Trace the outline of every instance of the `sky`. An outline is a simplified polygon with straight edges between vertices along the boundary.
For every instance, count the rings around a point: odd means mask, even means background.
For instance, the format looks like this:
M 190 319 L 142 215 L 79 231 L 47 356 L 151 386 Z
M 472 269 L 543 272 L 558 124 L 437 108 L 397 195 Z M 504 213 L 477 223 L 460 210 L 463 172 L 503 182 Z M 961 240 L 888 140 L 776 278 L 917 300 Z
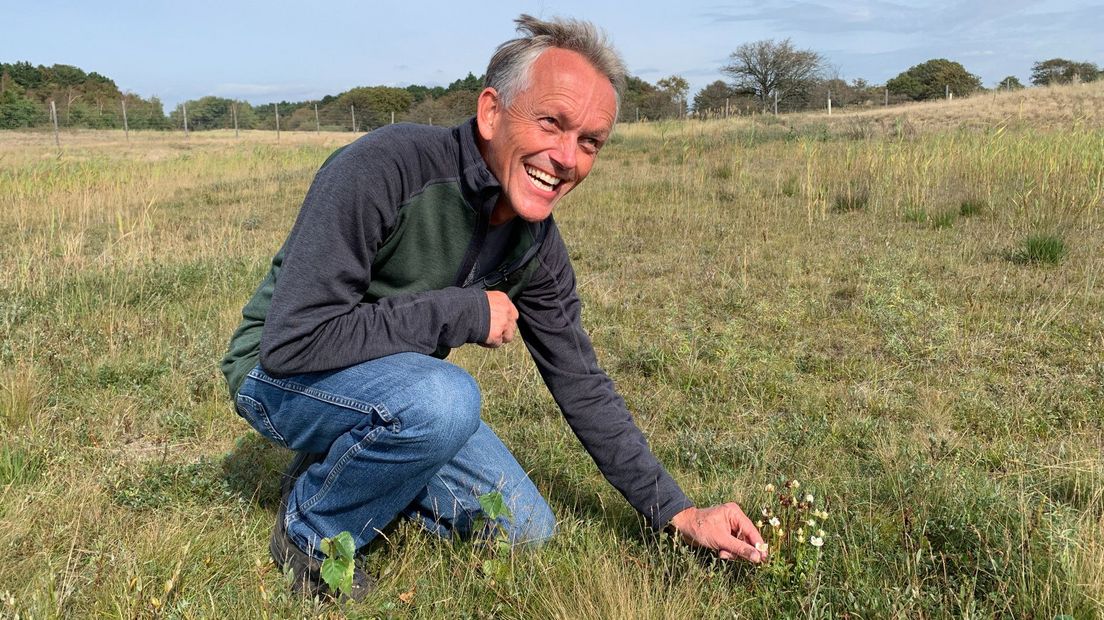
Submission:
M 752 2 L 712 2 L 639 0 L 629 3 L 586 1 L 389 2 L 385 5 L 361 0 L 174 2 L 126 0 L 99 2 L 0 0 L 0 61 L 73 65 L 111 77 L 122 90 L 161 98 L 167 111 L 182 101 L 211 95 L 248 100 L 252 103 L 312 100 L 357 86 L 445 85 L 472 72 L 480 76 L 496 46 L 515 35 L 513 19 L 524 12 L 540 17 L 567 16 L 590 20 L 604 29 L 625 58 L 632 74 L 651 82 L 677 73 L 690 81 L 692 95 L 707 84 L 726 77 L 719 71 L 740 43 L 789 37 L 796 46 L 822 53 L 839 77 L 881 83 L 914 65 L 936 57 L 958 61 L 990 87 L 1012 74 L 1028 85 L 1032 63 L 1054 57 L 1104 64 L 1104 0 L 930 2 L 925 0 L 760 0 Z

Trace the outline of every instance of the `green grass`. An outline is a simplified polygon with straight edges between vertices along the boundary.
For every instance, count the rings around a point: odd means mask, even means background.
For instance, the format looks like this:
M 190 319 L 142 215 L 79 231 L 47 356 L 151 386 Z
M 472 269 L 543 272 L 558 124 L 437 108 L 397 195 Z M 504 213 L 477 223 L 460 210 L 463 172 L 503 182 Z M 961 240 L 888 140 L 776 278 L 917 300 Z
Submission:
M 1099 113 L 1078 124 L 974 126 L 795 117 L 621 126 L 586 183 L 557 207 L 595 347 L 658 456 L 696 502 L 738 501 L 753 515 L 771 500 L 764 484 L 799 478 L 830 513 L 824 548 L 798 572 L 722 563 L 645 531 L 640 520 L 602 478 L 565 424 L 519 342 L 495 351 L 465 346 L 449 358 L 473 372 L 484 392 L 484 418 L 514 450 L 560 518 L 560 534 L 542 549 L 501 556 L 489 545 L 435 539 L 408 525 L 399 528 L 366 558 L 381 587 L 359 607 L 296 600 L 266 556 L 280 470 L 290 455 L 263 442 L 233 411 L 216 367 L 245 302 L 284 239 L 316 167 L 348 135 L 284 135 L 279 146 L 266 134 L 133 135 L 130 147 L 111 133 L 75 136 L 59 162 L 47 137 L 0 138 L 0 513 L 0 617 L 536 617 L 1099 617 L 1104 611 L 1104 368 L 1099 354 L 1104 338 L 1103 133 Z M 1061 230 L 1057 251 L 1025 234 Z M 1049 269 L 1030 269 L 1000 257 L 1027 255 Z M 507 572 L 484 573 L 487 559 L 504 560 Z M 951 205 L 944 214 L 915 205 Z M 941 217 L 959 225 L 933 230 Z
M 987 206 L 984 200 L 973 198 L 968 198 L 961 201 L 959 209 L 959 215 L 964 218 L 974 217 L 983 213 L 987 210 Z
M 916 207 L 912 207 L 904 210 L 904 217 L 905 221 L 916 224 L 925 224 L 928 220 L 929 216 L 926 210 Z
M 930 219 L 931 227 L 938 229 L 952 228 L 957 218 L 957 214 L 955 212 L 947 211 L 933 215 Z
M 1067 254 L 1068 250 L 1064 239 L 1060 236 L 1052 234 L 1034 234 L 1023 239 L 1020 249 L 1013 254 L 1013 261 L 1021 263 L 1043 265 L 1058 265 Z

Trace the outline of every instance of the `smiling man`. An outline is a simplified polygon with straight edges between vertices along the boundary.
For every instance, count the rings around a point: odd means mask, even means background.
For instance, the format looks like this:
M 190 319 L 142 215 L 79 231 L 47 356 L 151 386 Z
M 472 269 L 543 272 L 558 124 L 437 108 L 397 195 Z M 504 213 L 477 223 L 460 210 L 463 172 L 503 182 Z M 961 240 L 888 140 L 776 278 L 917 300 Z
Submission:
M 376 130 L 331 156 L 316 175 L 293 228 L 266 277 L 246 307 L 222 365 L 239 414 L 268 439 L 299 453 L 286 478 L 269 548 L 276 563 L 294 573 L 293 589 L 307 593 L 322 592 L 320 542 L 346 530 L 362 548 L 398 517 L 412 518 L 442 536 L 470 534 L 481 513 L 479 496 L 500 491 L 514 516 L 501 524 L 515 543 L 538 542 L 555 534 L 554 514 L 514 457 L 480 417 L 480 390 L 469 373 L 443 359 L 451 348 L 473 343 L 493 348 L 509 343 L 518 331 L 568 423 L 605 477 L 655 529 L 673 527 L 690 543 L 716 551 L 720 557 L 762 561 L 759 533 L 735 503 L 697 509 L 655 458 L 608 376 L 600 368 L 580 319 L 580 304 L 566 247 L 551 215 L 557 201 L 585 179 L 614 126 L 626 73 L 622 60 L 591 24 L 570 20 L 542 21 L 523 14 L 517 21 L 522 37 L 503 43 L 490 62 L 475 118 L 452 129 L 402 125 Z M 352 598 L 367 592 L 369 578 L 357 571 Z

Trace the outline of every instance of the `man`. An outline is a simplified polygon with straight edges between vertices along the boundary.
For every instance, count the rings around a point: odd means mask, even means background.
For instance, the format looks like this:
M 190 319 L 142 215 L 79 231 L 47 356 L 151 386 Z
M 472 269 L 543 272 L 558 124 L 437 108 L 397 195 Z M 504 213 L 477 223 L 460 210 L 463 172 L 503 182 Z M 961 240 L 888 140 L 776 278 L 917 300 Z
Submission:
M 626 72 L 622 61 L 591 24 L 569 20 L 541 21 L 523 14 L 517 21 L 522 37 L 501 45 L 489 64 L 475 119 L 451 129 L 402 125 L 374 131 L 333 155 L 317 173 L 288 239 L 273 261 L 270 273 L 247 305 L 222 365 L 239 413 L 268 438 L 300 453 L 285 484 L 270 548 L 275 561 L 293 572 L 295 590 L 319 592 L 320 540 L 349 530 L 360 549 L 398 516 L 414 518 L 439 535 L 470 534 L 484 492 L 500 491 L 512 511 L 513 521 L 501 524 L 515 543 L 540 541 L 552 535 L 556 524 L 550 508 L 506 447 L 479 418 L 480 391 L 469 373 L 443 360 L 449 349 L 471 342 L 493 348 L 512 342 L 517 328 L 568 423 L 605 476 L 655 528 L 673 527 L 689 542 L 716 551 L 720 557 L 760 562 L 766 549 L 758 532 L 736 504 L 696 509 L 654 457 L 608 377 L 599 367 L 580 321 L 580 305 L 567 250 L 551 215 L 557 201 L 585 179 L 614 126 Z

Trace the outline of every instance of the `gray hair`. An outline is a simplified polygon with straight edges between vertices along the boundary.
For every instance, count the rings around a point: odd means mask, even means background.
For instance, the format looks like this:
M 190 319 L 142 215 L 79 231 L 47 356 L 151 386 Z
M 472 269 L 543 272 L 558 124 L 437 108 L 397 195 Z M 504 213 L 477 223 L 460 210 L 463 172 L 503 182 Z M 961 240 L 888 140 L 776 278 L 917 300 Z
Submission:
M 538 19 L 528 14 L 522 14 L 515 20 L 517 31 L 525 36 L 507 41 L 499 46 L 489 63 L 484 80 L 484 87 L 495 88 L 505 107 L 509 106 L 517 95 L 529 86 L 532 65 L 544 51 L 554 48 L 564 49 L 580 54 L 598 71 L 608 77 L 615 91 L 615 97 L 618 114 L 621 96 L 626 84 L 627 74 L 625 63 L 609 41 L 605 33 L 589 22 L 568 18 L 553 18 L 547 21 Z

